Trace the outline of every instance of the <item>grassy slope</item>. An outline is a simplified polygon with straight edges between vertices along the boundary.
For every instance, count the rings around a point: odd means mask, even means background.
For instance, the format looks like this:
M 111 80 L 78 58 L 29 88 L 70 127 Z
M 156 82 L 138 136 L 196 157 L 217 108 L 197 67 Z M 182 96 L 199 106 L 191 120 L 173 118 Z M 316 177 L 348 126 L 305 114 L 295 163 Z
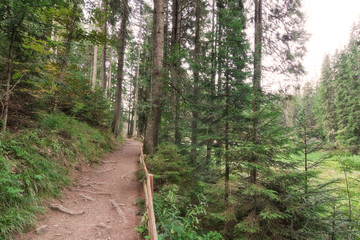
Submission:
M 30 130 L 23 130 L 13 134 L 8 134 L 0 138 L 0 239 L 9 239 L 14 232 L 23 231 L 37 220 L 35 214 L 43 211 L 42 204 L 43 199 L 51 197 L 58 196 L 62 187 L 67 185 L 71 182 L 71 178 L 74 168 L 85 163 L 98 163 L 103 154 L 116 148 L 116 141 L 109 133 L 96 129 L 63 114 L 58 114 L 54 115 L 42 113 L 38 115 L 38 121 L 34 124 L 38 127 Z

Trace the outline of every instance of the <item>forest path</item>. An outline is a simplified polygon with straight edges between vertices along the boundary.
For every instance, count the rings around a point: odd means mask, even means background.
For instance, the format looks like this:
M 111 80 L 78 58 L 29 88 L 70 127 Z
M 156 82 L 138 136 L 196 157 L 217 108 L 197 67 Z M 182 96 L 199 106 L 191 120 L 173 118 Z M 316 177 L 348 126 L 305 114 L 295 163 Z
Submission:
M 139 208 L 133 204 L 141 195 L 141 184 L 136 178 L 135 173 L 138 169 L 138 162 L 140 151 L 139 142 L 129 139 L 127 139 L 121 148 L 117 151 L 104 157 L 102 164 L 94 168 L 88 168 L 83 170 L 76 178 L 73 186 L 64 191 L 62 197 L 49 203 L 49 211 L 39 218 L 39 223 L 34 231 L 14 238 L 18 240 L 49 240 L 54 239 L 69 240 L 136 240 L 140 239 L 139 234 L 133 229 L 139 224 L 140 218 L 137 214 Z

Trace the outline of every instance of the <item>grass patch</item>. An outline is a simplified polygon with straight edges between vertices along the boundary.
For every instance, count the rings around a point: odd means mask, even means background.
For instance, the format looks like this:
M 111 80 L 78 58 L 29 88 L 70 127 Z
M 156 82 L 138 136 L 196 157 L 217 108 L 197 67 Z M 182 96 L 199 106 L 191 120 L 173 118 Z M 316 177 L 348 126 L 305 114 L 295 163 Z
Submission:
M 349 237 L 351 232 L 353 239 L 358 239 L 360 236 L 360 229 L 359 225 L 360 221 L 360 180 L 359 182 L 360 174 L 360 156 L 337 151 L 330 151 L 327 158 L 322 159 L 324 160 L 314 169 L 319 173 L 318 178 L 314 178 L 312 182 L 323 184 L 333 182 L 330 186 L 332 190 L 329 194 L 337 201 L 330 203 L 328 203 L 326 207 L 331 218 L 336 211 L 336 216 L 339 223 L 344 225 L 343 229 L 338 230 L 340 238 Z M 325 154 L 320 152 L 316 152 L 309 155 L 309 158 L 315 161 Z M 346 229 L 348 232 L 341 235 Z
M 42 203 L 44 199 L 60 195 L 62 187 L 68 185 L 71 181 L 71 176 L 75 167 L 84 163 L 89 164 L 98 163 L 104 154 L 113 150 L 117 147 L 118 143 L 112 136 L 111 133 L 91 127 L 64 114 L 52 114 L 40 113 L 37 117 L 37 128 L 24 130 L 18 132 L 13 134 L 6 134 L 0 138 L 0 239 L 11 239 L 11 235 L 17 232 L 22 232 L 35 223 L 37 214 L 43 211 Z

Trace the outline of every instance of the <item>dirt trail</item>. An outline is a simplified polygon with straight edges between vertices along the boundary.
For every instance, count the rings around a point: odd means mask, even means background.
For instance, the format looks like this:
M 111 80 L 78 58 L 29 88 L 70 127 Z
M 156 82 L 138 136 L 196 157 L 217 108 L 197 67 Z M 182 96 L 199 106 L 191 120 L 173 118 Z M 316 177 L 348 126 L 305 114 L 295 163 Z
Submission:
M 62 197 L 49 203 L 49 212 L 39 219 L 39 223 L 34 231 L 14 238 L 18 240 L 49 240 L 53 239 L 60 240 L 121 240 L 136 240 L 140 239 L 134 228 L 139 224 L 140 218 L 137 214 L 139 208 L 133 204 L 141 195 L 141 184 L 136 180 L 135 173 L 138 169 L 139 143 L 133 140 L 126 140 L 121 149 L 109 155 L 103 159 L 103 164 L 95 168 L 90 168 L 83 171 L 77 178 L 73 187 L 65 190 Z

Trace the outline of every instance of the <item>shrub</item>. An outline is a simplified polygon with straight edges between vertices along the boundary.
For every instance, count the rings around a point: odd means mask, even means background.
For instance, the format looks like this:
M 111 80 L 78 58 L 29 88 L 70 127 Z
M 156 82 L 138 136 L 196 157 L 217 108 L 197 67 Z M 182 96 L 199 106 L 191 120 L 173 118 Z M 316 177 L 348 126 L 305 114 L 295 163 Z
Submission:
M 164 144 L 160 144 L 157 152 L 153 156 L 149 156 L 146 160 L 146 162 L 150 172 L 154 174 L 155 181 L 157 186 L 167 184 L 165 183 L 176 184 L 182 184 L 189 180 L 190 174 L 192 169 L 190 167 L 185 157 L 181 156 L 178 149 L 176 145 Z
M 199 196 L 199 204 L 195 205 L 191 204 L 185 204 L 186 201 L 178 194 L 178 186 L 174 185 L 164 186 L 160 192 L 154 194 L 154 209 L 156 217 L 158 236 L 159 239 L 176 240 L 223 240 L 222 236 L 216 232 L 212 232 L 204 233 L 200 227 L 200 221 L 203 216 L 206 215 L 205 207 L 206 203 L 206 198 Z M 146 234 L 146 227 L 144 227 L 145 223 L 143 221 L 143 225 L 137 228 L 141 233 Z

